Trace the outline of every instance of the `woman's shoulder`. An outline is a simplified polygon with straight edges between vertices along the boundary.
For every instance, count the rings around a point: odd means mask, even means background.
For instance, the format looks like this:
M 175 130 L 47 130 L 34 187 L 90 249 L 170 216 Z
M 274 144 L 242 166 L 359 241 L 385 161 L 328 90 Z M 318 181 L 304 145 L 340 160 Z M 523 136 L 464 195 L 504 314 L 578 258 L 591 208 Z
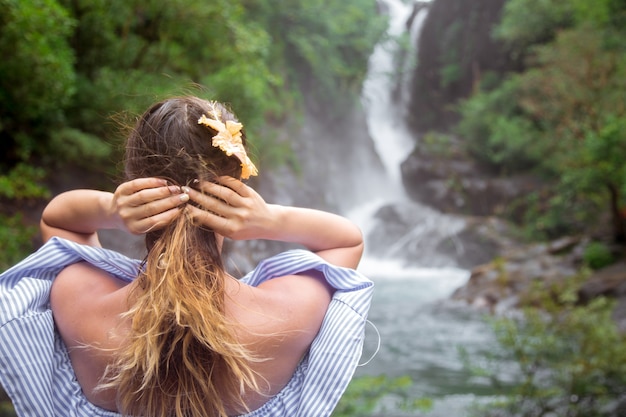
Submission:
M 242 323 L 247 327 L 257 329 L 250 334 L 281 334 L 284 340 L 291 340 L 292 333 L 297 334 L 313 333 L 317 331 L 335 290 L 327 282 L 319 271 L 310 269 L 301 272 L 280 274 L 275 272 L 252 285 L 248 283 L 238 283 L 233 279 L 230 293 L 234 295 L 233 311 L 237 322 Z
M 104 271 L 86 262 L 79 262 L 64 268 L 58 275 L 51 288 L 50 303 L 56 327 L 68 351 L 74 372 L 86 397 L 97 406 L 109 409 L 115 409 L 115 393 L 110 390 L 93 392 L 111 358 L 92 349 L 102 349 L 101 353 L 119 347 L 120 338 L 127 329 L 128 324 L 120 315 L 127 310 L 127 290 L 129 285 Z
M 273 396 L 285 387 L 319 331 L 334 291 L 314 270 L 303 274 L 278 276 L 266 281 L 255 287 L 233 282 L 232 302 L 227 303 L 227 311 L 230 317 L 238 326 L 237 334 L 240 342 L 250 348 L 254 356 L 268 359 L 251 364 L 267 386 L 262 389 L 263 395 L 251 401 L 254 409 L 267 401 L 267 396 Z
M 65 261 L 56 266 L 59 270 L 52 282 L 50 290 L 50 304 L 53 315 L 61 334 L 66 341 L 78 336 L 81 342 L 90 342 L 108 325 L 115 315 L 127 310 L 126 295 L 130 281 L 137 272 L 135 262 L 121 254 L 103 248 L 84 245 L 58 238 L 54 238 L 43 246 L 55 246 L 57 252 L 71 255 Z
M 64 340 L 83 339 L 78 342 L 83 343 L 93 342 L 100 329 L 109 325 L 108 321 L 117 319 L 117 315 L 127 309 L 125 295 L 128 284 L 103 270 L 87 262 L 78 262 L 65 267 L 57 276 L 53 282 L 50 293 L 50 303 L 56 324 Z

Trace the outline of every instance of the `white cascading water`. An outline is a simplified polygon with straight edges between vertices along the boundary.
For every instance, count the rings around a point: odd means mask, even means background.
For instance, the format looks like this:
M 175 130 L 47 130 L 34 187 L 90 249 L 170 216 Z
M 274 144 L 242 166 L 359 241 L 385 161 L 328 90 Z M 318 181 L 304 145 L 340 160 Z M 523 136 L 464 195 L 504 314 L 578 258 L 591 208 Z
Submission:
M 362 101 L 367 114 L 367 124 L 379 156 L 393 185 L 397 186 L 401 183 L 400 170 L 400 165 L 413 149 L 414 143 L 403 121 L 403 115 L 393 97 L 393 91 L 404 69 L 398 70 L 394 61 L 398 54 L 402 52 L 399 47 L 398 38 L 406 33 L 406 23 L 412 12 L 413 6 L 397 0 L 391 0 L 383 2 L 388 7 L 389 21 L 387 38 L 376 46 L 369 60 L 368 75 L 364 83 L 362 93 Z M 423 19 L 416 19 L 418 30 Z M 426 11 L 424 8 L 419 14 L 425 16 Z
M 414 5 L 397 0 L 380 0 L 389 15 L 389 24 L 386 38 L 373 50 L 368 65 L 368 75 L 364 83 L 362 93 L 362 104 L 365 112 L 369 132 L 378 155 L 385 169 L 386 180 L 380 189 L 370 190 L 373 197 L 368 204 L 353 208 L 349 216 L 362 227 L 367 237 L 374 229 L 386 227 L 385 222 L 375 219 L 376 213 L 383 207 L 392 205 L 395 212 L 409 226 L 403 236 L 398 237 L 392 244 L 381 247 L 373 240 L 371 258 L 388 259 L 409 259 L 411 264 L 430 266 L 454 266 L 454 260 L 435 251 L 437 244 L 446 239 L 452 241 L 458 252 L 463 252 L 463 247 L 457 243 L 456 234 L 464 228 L 463 219 L 446 216 L 421 204 L 409 201 L 403 188 L 400 165 L 412 151 L 415 145 L 415 139 L 405 120 L 406 98 L 393 92 L 400 83 L 402 93 L 406 90 L 404 86 L 412 72 L 414 59 L 405 59 L 401 70 L 397 69 L 398 55 L 404 52 L 410 57 L 415 55 L 415 51 L 401 51 L 398 39 L 403 36 L 411 36 L 411 46 L 417 48 L 417 38 L 428 11 L 427 7 L 422 8 L 413 19 L 411 28 L 407 29 L 407 22 L 413 12 Z
M 470 272 L 455 267 L 454 259 L 437 254 L 435 247 L 444 239 L 454 240 L 465 224 L 462 219 L 444 215 L 407 198 L 402 185 L 400 166 L 413 149 L 416 141 L 404 121 L 405 100 L 394 93 L 398 82 L 407 82 L 396 76 L 404 72 L 395 70 L 394 58 L 399 46 L 394 40 L 407 32 L 406 24 L 415 6 L 398 0 L 379 0 L 389 14 L 388 38 L 376 47 L 369 61 L 368 76 L 363 86 L 362 101 L 366 115 L 369 133 L 386 172 L 387 180 L 382 190 L 371 190 L 372 200 L 353 209 L 347 215 L 360 225 L 366 237 L 367 251 L 359 269 L 377 283 L 370 319 L 380 332 L 380 351 L 369 364 L 357 370 L 357 375 L 386 375 L 390 377 L 409 375 L 414 382 L 410 395 L 415 398 L 426 397 L 434 400 L 433 410 L 419 415 L 435 417 L 463 417 L 465 407 L 478 397 L 472 393 L 476 386 L 484 392 L 485 387 L 470 381 L 470 375 L 464 370 L 458 354 L 458 347 L 463 346 L 470 353 L 484 349 L 493 343 L 489 331 L 483 321 L 466 309 L 445 302 L 454 290 L 467 281 Z M 401 235 L 390 244 L 377 242 L 375 236 L 384 238 L 390 222 L 376 215 L 383 207 L 390 207 L 408 225 Z M 417 13 L 410 29 L 412 45 L 417 46 L 417 37 L 428 11 L 425 7 Z M 363 358 L 365 362 L 377 349 L 378 336 L 374 331 L 367 331 Z M 380 415 L 385 417 L 413 415 L 395 409 L 392 399 Z M 459 243 L 458 252 L 464 250 Z M 412 68 L 405 68 L 408 75 Z

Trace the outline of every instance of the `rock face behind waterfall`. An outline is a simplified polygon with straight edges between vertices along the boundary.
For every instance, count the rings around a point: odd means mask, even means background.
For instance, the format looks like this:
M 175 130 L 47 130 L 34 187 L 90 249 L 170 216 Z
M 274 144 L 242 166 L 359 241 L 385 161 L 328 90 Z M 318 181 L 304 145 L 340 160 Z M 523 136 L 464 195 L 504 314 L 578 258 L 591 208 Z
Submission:
M 522 207 L 523 197 L 542 186 L 534 176 L 524 174 L 501 176 L 486 167 L 482 166 L 463 152 L 458 140 L 452 137 L 447 137 L 447 146 L 434 148 L 426 143 L 427 137 L 422 140 L 411 155 L 401 165 L 402 178 L 407 194 L 413 199 L 442 212 L 476 216 L 502 216 L 506 211 L 506 217 L 514 219 Z
M 492 78 L 502 78 L 505 73 L 521 70 L 521 65 L 513 59 L 504 44 L 493 39 L 493 29 L 500 20 L 506 0 L 434 0 L 428 6 L 429 10 L 421 30 L 417 44 L 417 64 L 409 83 L 409 97 L 405 114 L 410 127 L 420 139 L 416 149 L 404 162 L 401 168 L 403 183 L 407 193 L 412 199 L 442 212 L 473 216 L 499 216 L 506 210 L 508 218 L 515 218 L 516 214 L 511 212 L 511 207 L 521 204 L 521 198 L 540 186 L 533 177 L 526 175 L 501 177 L 463 153 L 459 139 L 451 138 L 448 145 L 434 149 L 428 146 L 428 137 L 424 136 L 429 131 L 449 131 L 459 119 L 454 107 L 461 99 L 469 97 L 478 87 L 480 83 Z M 519 206 L 520 214 L 524 208 Z
M 446 129 L 457 119 L 454 111 L 450 108 L 459 98 L 466 97 L 475 89 L 480 81 L 494 74 L 500 74 L 517 68 L 520 65 L 512 60 L 502 44 L 493 40 L 491 34 L 495 22 L 499 21 L 505 0 L 482 0 L 478 1 L 458 0 L 434 0 L 431 5 L 419 39 L 417 65 L 410 88 L 409 115 L 409 124 L 417 131 L 423 132 L 429 129 Z

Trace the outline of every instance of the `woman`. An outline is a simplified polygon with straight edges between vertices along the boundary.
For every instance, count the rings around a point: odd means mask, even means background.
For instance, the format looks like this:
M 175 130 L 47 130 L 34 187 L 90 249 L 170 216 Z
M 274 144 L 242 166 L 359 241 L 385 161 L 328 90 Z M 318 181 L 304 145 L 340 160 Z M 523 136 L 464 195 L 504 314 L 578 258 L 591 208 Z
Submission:
M 42 213 L 41 230 L 45 244 L 39 251 L 0 276 L 0 378 L 20 415 L 135 416 L 329 416 L 349 381 L 360 355 L 364 327 L 373 284 L 355 271 L 364 247 L 360 230 L 345 218 L 321 211 L 267 204 L 253 189 L 239 181 L 257 173 L 246 153 L 242 126 L 224 105 L 191 97 L 169 99 L 151 106 L 139 119 L 126 144 L 125 172 L 128 180 L 111 193 L 92 190 L 73 190 L 55 197 Z M 268 259 L 239 281 L 226 273 L 221 252 L 224 237 L 235 240 L 266 239 L 295 243 L 308 250 L 291 250 Z M 147 255 L 142 263 L 100 247 L 97 231 L 111 227 L 145 235 Z

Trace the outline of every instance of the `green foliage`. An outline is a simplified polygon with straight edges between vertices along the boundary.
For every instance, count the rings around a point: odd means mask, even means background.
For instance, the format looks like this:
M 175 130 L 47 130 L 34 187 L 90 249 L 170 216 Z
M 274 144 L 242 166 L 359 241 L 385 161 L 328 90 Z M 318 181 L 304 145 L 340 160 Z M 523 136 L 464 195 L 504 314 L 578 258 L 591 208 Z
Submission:
M 455 129 L 459 134 L 465 138 L 468 151 L 477 159 L 501 171 L 514 172 L 535 167 L 544 155 L 544 148 L 545 142 L 538 140 L 539 133 L 530 119 L 526 117 L 516 99 L 519 93 L 519 77 L 510 77 L 496 89 L 489 91 L 483 91 L 478 93 L 471 98 L 460 102 L 459 109 L 461 116 L 461 120 Z
M 614 303 L 604 298 L 599 298 L 586 305 L 577 305 L 576 286 L 570 284 L 560 290 L 556 298 L 544 296 L 552 293 L 541 287 L 542 297 L 535 298 L 535 303 L 540 302 L 540 307 L 526 308 L 523 318 L 501 318 L 494 321 L 494 328 L 502 353 L 501 362 L 492 362 L 488 373 L 493 377 L 495 387 L 503 390 L 501 399 L 486 406 L 478 406 L 475 415 L 483 417 L 495 416 L 536 417 L 549 415 L 575 417 L 615 417 L 622 415 L 625 405 L 623 395 L 626 389 L 626 336 L 620 333 L 611 317 Z M 516 369 L 514 381 L 505 383 L 498 376 L 505 361 L 514 363 Z M 506 373 L 511 375 L 511 368 Z
M 21 214 L 7 215 L 0 213 L 0 272 L 15 264 L 33 251 L 32 240 L 38 232 L 38 227 L 26 223 Z M 0 175 L 0 199 L 6 202 L 12 200 L 16 202 L 44 198 L 49 198 L 49 191 L 41 182 L 45 176 L 45 170 L 21 163 L 13 168 L 7 175 Z
M 47 198 L 49 197 L 49 190 L 41 183 L 45 177 L 46 171 L 42 168 L 35 167 L 22 163 L 20 163 L 10 170 L 8 174 L 4 175 L 0 175 L 0 198 L 6 198 L 16 200 Z
M 3 271 L 23 259 L 33 251 L 33 247 L 32 240 L 38 232 L 38 227 L 25 224 L 24 220 L 20 214 L 12 216 L 8 216 L 0 215 L 0 271 Z
M 626 135 L 624 131 L 626 112 L 626 55 L 618 51 L 604 49 L 604 39 L 601 32 L 586 28 L 561 32 L 554 43 L 537 48 L 536 62 L 538 67 L 521 74 L 519 103 L 532 120 L 540 126 L 542 134 L 538 137 L 539 141 L 547 143 L 541 165 L 544 172 L 558 179 L 559 193 L 574 197 L 572 203 L 581 202 L 569 208 L 588 215 L 596 214 L 600 206 L 610 208 L 615 214 L 625 202 L 626 173 L 623 162 L 626 155 Z
M 0 5 L 2 9 L 1 24 L 0 48 L 5 54 L 0 66 L 0 83 L 2 83 L 2 115 L 6 112 L 24 122 L 42 117 L 46 120 L 50 120 L 48 113 L 57 113 L 70 96 L 73 90 L 74 73 L 72 67 L 74 60 L 73 52 L 67 42 L 75 23 L 55 0 L 33 0 L 29 1 L 1 0 Z
M 432 401 L 425 398 L 412 400 L 408 397 L 407 392 L 408 388 L 412 385 L 412 380 L 407 376 L 395 378 L 390 378 L 381 374 L 381 376 L 367 376 L 355 378 L 351 382 L 332 415 L 334 417 L 362 417 L 370 415 L 375 411 L 380 411 L 382 398 L 395 397 L 394 409 L 401 409 L 409 411 L 422 410 L 429 410 L 432 406 Z
M 76 23 L 55 0 L 0 0 L 0 53 L 3 58 L 0 62 L 0 147 L 4 152 L 4 159 L 12 161 L 26 160 L 38 147 L 38 142 L 46 130 L 53 129 L 63 122 L 63 108 L 70 100 L 75 90 L 74 53 L 67 41 Z
M 523 196 L 507 208 L 506 213 L 512 216 L 519 212 L 522 226 L 519 231 L 522 238 L 532 241 L 544 241 L 557 238 L 564 235 L 579 234 L 587 224 L 594 224 L 597 220 L 597 213 L 604 208 L 599 202 L 587 199 L 577 194 L 571 189 L 557 188 L 553 182 L 547 182 L 544 186 Z
M 447 27 L 441 37 L 442 62 L 442 66 L 440 70 L 440 82 L 442 88 L 446 88 L 460 80 L 462 74 L 461 59 L 461 54 L 459 51 L 459 40 L 463 35 L 463 22 L 457 21 Z
M 445 88 L 458 81 L 461 77 L 461 67 L 457 64 L 449 64 L 441 68 L 440 74 L 441 86 Z
M 168 2 L 167 7 L 157 0 L 74 0 L 0 0 L 0 53 L 7 58 L 0 63 L 0 132 L 6 167 L 21 161 L 28 161 L 31 155 L 44 155 L 62 145 L 73 146 L 80 143 L 80 158 L 97 160 L 119 142 L 120 136 L 107 120 L 123 111 L 136 114 L 156 100 L 166 96 L 190 93 L 230 103 L 251 133 L 261 131 L 264 137 L 251 136 L 252 142 L 266 140 L 275 135 L 271 128 L 260 129 L 269 121 L 282 121 L 287 113 L 298 113 L 298 83 L 312 77 L 341 98 L 345 92 L 357 93 L 366 70 L 367 58 L 383 28 L 373 0 L 354 0 L 330 3 L 322 0 L 293 2 L 279 6 L 269 1 L 220 0 L 207 3 L 199 0 L 177 0 Z M 58 153 L 62 163 L 65 154 L 70 161 L 77 152 Z M 261 153 L 267 146 L 257 146 Z
M 535 48 L 534 67 L 520 76 L 520 96 L 518 102 L 529 115 L 536 120 L 544 130 L 550 129 L 550 133 L 559 135 L 559 142 L 566 146 L 573 140 L 580 140 L 589 132 L 596 132 L 601 129 L 610 115 L 621 117 L 626 110 L 622 108 L 625 99 L 623 94 L 626 84 L 623 77 L 626 71 L 624 55 L 616 51 L 604 49 L 602 34 L 588 27 L 582 27 L 574 30 L 562 31 L 554 42 Z
M 12 404 L 8 396 L 4 391 L 2 386 L 0 386 L 0 417 L 17 417 Z
M 220 0 L 209 2 L 198 0 L 173 0 L 166 3 L 155 0 L 0 0 L 0 84 L 0 173 L 23 170 L 26 165 L 42 164 L 49 168 L 71 163 L 108 173 L 114 168 L 122 138 L 119 122 L 125 123 L 152 103 L 167 96 L 192 94 L 229 103 L 246 127 L 255 156 L 268 168 L 290 162 L 293 157 L 289 141 L 277 139 L 276 129 L 297 118 L 302 109 L 299 84 L 312 80 L 323 87 L 310 90 L 332 92 L 336 98 L 353 97 L 359 92 L 370 52 L 384 28 L 382 19 L 375 12 L 375 0 L 351 0 L 342 2 L 312 1 L 285 1 L 280 5 L 268 0 Z M 18 198 L 20 193 L 42 195 L 32 176 L 26 175 L 13 185 L 7 182 L 9 177 L 0 177 L 0 190 L 5 196 Z
M 502 21 L 494 30 L 494 35 L 508 44 L 518 53 L 523 53 L 534 45 L 549 42 L 554 38 L 558 30 L 569 27 L 573 24 L 573 7 L 570 1 L 554 0 L 507 0 L 504 5 Z
M 624 50 L 623 37 L 626 31 L 626 2 L 623 0 L 598 0 L 593 2 L 589 2 L 585 0 L 569 0 L 572 5 L 574 19 L 578 23 L 589 24 L 597 30 L 603 31 L 607 42 L 607 46 L 615 47 Z
M 600 125 L 594 130 L 587 130 L 581 139 L 577 141 L 577 146 L 566 155 L 562 155 L 561 163 L 566 166 L 563 182 L 572 187 L 576 187 L 588 193 L 606 193 L 607 189 L 604 187 L 599 189 L 598 185 L 603 184 L 617 188 L 623 193 L 626 189 L 626 168 L 623 163 L 626 153 L 624 146 L 626 142 L 626 132 L 622 129 L 626 128 L 626 119 L 618 118 L 610 113 L 600 117 L 596 122 Z
M 434 131 L 428 131 L 422 136 L 420 146 L 425 149 L 426 153 L 435 157 L 441 156 L 451 158 L 463 152 L 463 150 L 455 137 L 451 135 Z
M 598 213 L 603 211 L 612 216 L 613 233 L 616 240 L 626 240 L 626 227 L 619 214 L 626 204 L 626 103 L 626 49 L 616 44 L 615 39 L 626 34 L 625 28 L 617 28 L 612 17 L 626 14 L 626 4 L 621 0 L 605 0 L 592 4 L 579 0 L 510 0 L 505 7 L 502 21 L 496 31 L 499 37 L 520 47 L 527 60 L 528 69 L 519 74 L 511 75 L 495 88 L 482 91 L 460 104 L 461 120 L 456 130 L 467 140 L 468 150 L 479 160 L 495 167 L 501 172 L 532 171 L 541 175 L 547 185 L 552 184 L 551 190 L 541 190 L 524 203 L 528 207 L 526 215 L 532 229 L 549 236 L 574 230 L 598 219 Z
M 345 94 L 358 92 L 366 72 L 368 59 L 373 47 L 383 33 L 386 25 L 385 19 L 377 15 L 375 2 L 368 0 L 348 0 L 337 2 L 322 0 L 301 1 L 281 0 L 258 0 L 250 2 L 247 7 L 250 17 L 260 21 L 267 30 L 275 47 L 271 55 L 281 61 L 282 71 L 290 85 L 304 84 L 308 87 L 306 92 L 339 101 Z M 309 85 L 313 77 L 315 81 L 315 86 Z
M 589 243 L 585 248 L 583 255 L 583 260 L 585 264 L 592 269 L 596 270 L 607 266 L 613 263 L 615 259 L 609 247 L 605 244 L 601 242 L 594 241 Z
M 74 164 L 80 166 L 82 165 L 86 167 L 95 162 L 102 161 L 111 154 L 112 149 L 109 144 L 105 143 L 99 138 L 79 130 L 67 127 L 53 132 L 52 131 L 48 145 L 49 149 L 48 157 L 57 158 Z
M 242 3 L 224 0 L 215 2 L 181 1 L 168 2 L 167 8 L 157 1 L 95 1 L 65 2 L 79 23 L 73 46 L 79 51 L 80 88 L 72 109 L 77 111 L 71 121 L 73 125 L 97 135 L 107 134 L 102 118 L 121 111 L 140 112 L 150 103 L 166 95 L 192 93 L 231 103 L 247 126 L 259 122 L 258 117 L 269 111 L 284 111 L 283 107 L 276 108 L 276 87 L 282 84 L 282 79 L 271 71 L 272 63 L 268 58 L 270 45 L 268 34 L 254 21 L 248 21 Z
M 16 417 L 17 415 L 14 410 L 12 404 L 8 402 L 0 402 L 0 417 Z

